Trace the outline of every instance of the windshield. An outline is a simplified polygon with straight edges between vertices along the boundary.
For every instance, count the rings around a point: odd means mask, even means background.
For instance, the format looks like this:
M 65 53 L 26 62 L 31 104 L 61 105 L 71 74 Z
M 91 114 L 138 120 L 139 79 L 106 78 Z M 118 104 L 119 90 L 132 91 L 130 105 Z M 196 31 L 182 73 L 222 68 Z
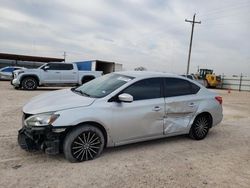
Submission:
M 116 90 L 116 89 L 120 87 L 128 82 L 134 78 L 132 77 L 119 74 L 112 73 L 104 76 L 102 76 L 91 81 L 79 87 L 74 90 L 76 92 L 78 92 L 83 95 L 90 96 L 88 97 L 100 98 L 104 97 Z

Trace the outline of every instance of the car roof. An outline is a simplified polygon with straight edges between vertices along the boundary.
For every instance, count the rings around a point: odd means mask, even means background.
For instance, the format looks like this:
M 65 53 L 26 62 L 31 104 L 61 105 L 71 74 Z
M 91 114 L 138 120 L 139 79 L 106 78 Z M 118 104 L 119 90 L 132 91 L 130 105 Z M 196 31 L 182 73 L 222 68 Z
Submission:
M 155 77 L 171 77 L 182 78 L 182 77 L 176 74 L 171 73 L 167 73 L 154 71 L 122 71 L 120 72 L 116 72 L 116 73 L 124 75 L 129 76 L 136 78 L 140 78 Z

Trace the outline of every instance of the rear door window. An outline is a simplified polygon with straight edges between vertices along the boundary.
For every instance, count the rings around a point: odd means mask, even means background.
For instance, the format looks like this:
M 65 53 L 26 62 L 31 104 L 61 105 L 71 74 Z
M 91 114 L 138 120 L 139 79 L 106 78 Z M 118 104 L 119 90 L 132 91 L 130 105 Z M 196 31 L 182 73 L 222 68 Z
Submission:
M 165 97 L 181 96 L 186 95 L 196 94 L 200 89 L 200 87 L 196 85 L 195 84 L 183 79 L 175 78 L 165 78 L 164 89 L 164 93 Z
M 61 68 L 60 66 L 61 70 L 73 70 L 73 65 L 71 64 L 61 64 Z

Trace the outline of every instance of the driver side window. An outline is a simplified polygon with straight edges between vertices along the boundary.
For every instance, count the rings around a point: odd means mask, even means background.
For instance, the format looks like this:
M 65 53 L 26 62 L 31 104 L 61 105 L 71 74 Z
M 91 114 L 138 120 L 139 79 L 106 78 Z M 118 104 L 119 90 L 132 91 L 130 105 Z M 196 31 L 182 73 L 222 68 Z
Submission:
M 160 78 L 151 78 L 149 79 L 145 79 L 137 82 L 123 90 L 122 94 L 123 93 L 127 93 L 133 96 L 134 101 L 139 100 L 152 99 L 159 98 L 163 97 L 162 92 L 162 86 L 163 80 Z
M 59 64 L 53 63 L 51 63 L 47 65 L 49 68 L 48 70 L 60 70 L 60 68 Z

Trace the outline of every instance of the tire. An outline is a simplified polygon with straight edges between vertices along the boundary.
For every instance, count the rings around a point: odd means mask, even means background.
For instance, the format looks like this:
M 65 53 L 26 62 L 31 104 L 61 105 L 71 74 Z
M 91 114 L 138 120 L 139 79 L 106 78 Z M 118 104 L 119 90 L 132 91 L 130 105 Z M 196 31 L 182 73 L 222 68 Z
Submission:
M 90 160 L 92 160 L 98 157 L 99 157 L 102 152 L 104 147 L 105 141 L 103 134 L 100 129 L 90 125 L 83 125 L 74 129 L 66 135 L 63 145 L 63 151 L 66 159 L 70 161 L 71 162 L 80 162 Z
M 197 116 L 193 123 L 193 124 L 190 130 L 189 135 L 190 137 L 196 140 L 200 140 L 204 139 L 207 135 L 211 126 L 211 122 L 208 116 L 206 115 L 199 115 L 201 116 Z
M 28 90 L 35 90 L 36 89 L 38 84 L 36 79 L 32 77 L 27 77 L 23 79 L 21 83 L 23 89 Z

